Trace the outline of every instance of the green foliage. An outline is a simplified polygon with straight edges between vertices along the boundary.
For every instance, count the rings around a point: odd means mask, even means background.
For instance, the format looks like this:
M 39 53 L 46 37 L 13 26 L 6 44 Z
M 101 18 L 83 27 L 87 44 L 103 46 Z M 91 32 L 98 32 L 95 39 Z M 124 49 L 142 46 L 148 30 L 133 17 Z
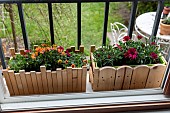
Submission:
M 162 20 L 163 25 L 164 24 L 166 24 L 170 25 L 170 17 L 168 17 Z
M 130 37 L 126 36 L 125 36 L 123 42 L 119 41 L 119 44 L 115 44 L 114 46 L 102 46 L 102 47 L 97 49 L 97 50 L 93 52 L 94 57 L 94 61 L 97 62 L 98 67 L 109 66 L 113 66 L 130 65 L 134 65 L 147 64 L 160 63 L 161 51 L 161 49 L 155 44 L 157 43 L 155 39 L 151 40 L 154 42 L 150 42 L 150 41 L 146 39 L 147 40 L 145 43 L 141 41 L 141 36 L 138 37 L 138 41 L 136 41 L 130 40 Z
M 9 65 L 10 69 L 15 71 L 16 72 L 20 71 L 18 70 L 23 70 L 23 68 L 26 72 L 33 71 L 40 71 L 39 67 L 42 65 L 45 65 L 48 70 L 56 70 L 56 68 L 60 68 L 64 69 L 68 67 L 81 67 L 87 64 L 87 61 L 85 55 L 82 53 L 80 53 L 68 52 L 68 50 L 64 51 L 64 48 L 60 46 L 56 47 L 48 47 L 45 43 L 42 47 L 38 47 L 33 51 L 35 52 L 30 52 L 29 50 L 25 51 L 25 55 L 15 55 L 17 56 L 11 59 L 10 58 Z

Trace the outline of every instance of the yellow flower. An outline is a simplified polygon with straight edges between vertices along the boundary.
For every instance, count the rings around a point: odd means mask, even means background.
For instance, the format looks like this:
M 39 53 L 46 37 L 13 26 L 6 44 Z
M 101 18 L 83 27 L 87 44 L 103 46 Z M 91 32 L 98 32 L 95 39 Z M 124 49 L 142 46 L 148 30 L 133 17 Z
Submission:
M 65 64 L 68 64 L 68 60 L 67 61 L 66 59 Z
M 62 60 L 60 58 L 58 61 L 58 64 L 61 64 L 62 62 Z
M 58 48 L 57 47 L 56 43 L 55 45 L 54 43 L 52 47 L 54 48 L 52 49 L 54 49 Z
M 35 52 L 35 56 L 38 56 L 38 52 Z

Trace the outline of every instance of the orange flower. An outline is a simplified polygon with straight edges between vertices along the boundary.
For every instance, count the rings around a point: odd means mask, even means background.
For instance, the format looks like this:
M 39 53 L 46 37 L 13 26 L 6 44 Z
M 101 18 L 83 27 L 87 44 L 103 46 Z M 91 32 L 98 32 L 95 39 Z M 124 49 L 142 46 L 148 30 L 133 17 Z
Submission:
M 57 47 L 57 51 L 60 53 L 63 52 L 64 48 L 62 46 L 58 46 L 60 47 Z
M 46 52 L 45 48 L 41 48 L 40 53 L 44 54 L 45 50 Z
M 51 48 L 50 47 L 46 47 L 46 51 L 49 51 Z
M 65 52 L 62 52 L 62 55 L 65 56 L 66 55 Z
M 62 62 L 62 60 L 60 58 L 58 61 L 58 64 L 61 64 Z
M 38 52 L 35 52 L 35 56 L 38 56 Z
M 67 61 L 66 59 L 65 64 L 68 64 L 68 60 Z
M 37 47 L 35 50 L 36 52 L 40 52 L 41 51 L 41 47 Z
M 35 53 L 32 53 L 31 56 L 32 59 L 35 59 L 36 58 Z
M 75 64 L 72 64 L 71 67 L 74 68 L 75 68 Z
M 41 46 L 45 47 L 49 46 L 46 44 L 41 44 Z

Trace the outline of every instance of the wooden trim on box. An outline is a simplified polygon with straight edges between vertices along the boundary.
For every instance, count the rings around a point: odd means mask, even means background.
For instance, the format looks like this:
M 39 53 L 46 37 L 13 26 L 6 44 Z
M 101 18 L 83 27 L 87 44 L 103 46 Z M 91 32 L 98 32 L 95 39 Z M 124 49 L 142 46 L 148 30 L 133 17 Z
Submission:
M 130 104 L 112 105 L 93 106 L 83 107 L 70 107 L 60 108 L 44 109 L 34 110 L 14 111 L 9 113 L 16 113 L 20 112 L 21 113 L 29 113 L 27 112 L 36 113 L 65 113 L 75 112 L 78 113 L 106 113 L 107 111 L 107 113 L 111 112 L 109 113 L 117 112 L 132 111 L 136 111 L 151 110 L 155 110 L 166 109 L 166 108 L 168 109 L 170 105 L 170 102 L 166 102 L 167 101 L 163 102 L 150 102 L 146 103 Z M 10 112 L 8 110 L 8 113 Z
M 164 92 L 165 95 L 170 95 L 170 73 L 167 80 L 167 81 L 165 85 Z

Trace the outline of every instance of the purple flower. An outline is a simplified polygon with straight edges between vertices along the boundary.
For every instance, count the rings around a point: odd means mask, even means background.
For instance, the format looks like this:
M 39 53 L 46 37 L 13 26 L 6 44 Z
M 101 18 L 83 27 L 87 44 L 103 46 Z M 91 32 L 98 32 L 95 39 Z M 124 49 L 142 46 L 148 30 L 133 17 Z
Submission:
M 137 54 L 138 54 L 135 48 L 129 48 L 127 52 L 124 54 L 125 58 L 130 58 L 132 60 L 137 58 Z
M 159 56 L 155 53 L 153 52 L 152 51 L 150 55 L 153 59 L 157 59 L 158 57 Z

